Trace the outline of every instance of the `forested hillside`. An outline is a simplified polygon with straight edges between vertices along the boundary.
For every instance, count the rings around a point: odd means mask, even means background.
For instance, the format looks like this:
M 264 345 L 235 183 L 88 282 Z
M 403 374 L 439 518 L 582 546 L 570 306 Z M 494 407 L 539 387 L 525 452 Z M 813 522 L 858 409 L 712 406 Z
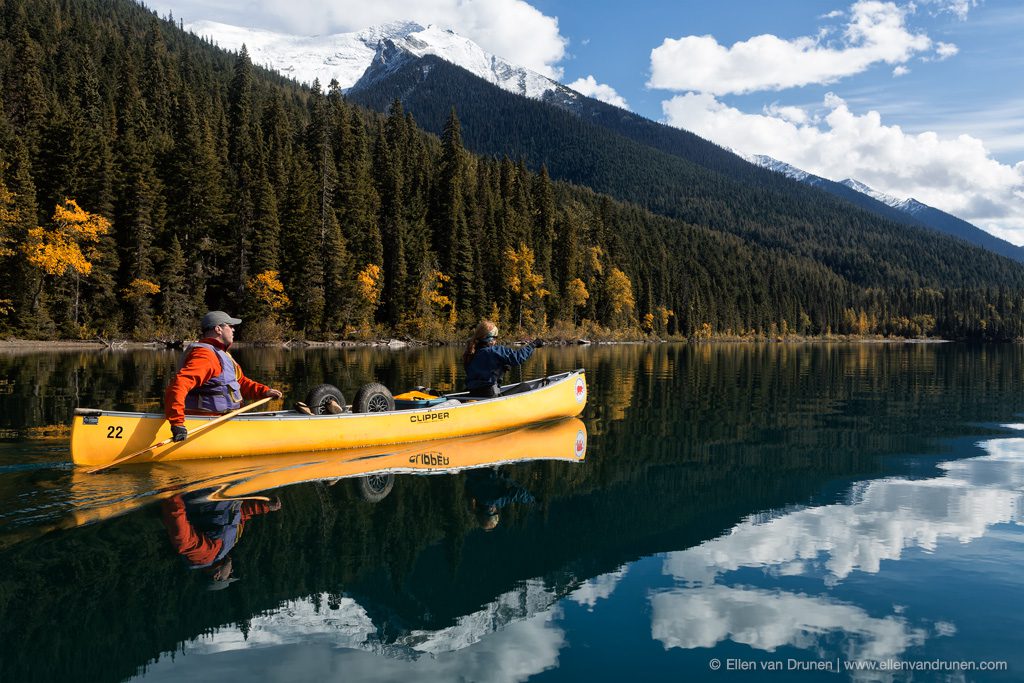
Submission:
M 790 183 L 749 184 L 586 123 L 563 111 L 490 89 L 462 124 L 447 99 L 416 88 L 416 120 L 395 101 L 384 115 L 358 107 L 332 86 L 307 88 L 252 66 L 246 54 L 227 54 L 128 0 L 6 0 L 0 4 L 0 266 L 6 282 L 0 294 L 0 333 L 27 337 L 186 336 L 206 308 L 224 308 L 248 316 L 253 336 L 302 335 L 325 338 L 391 332 L 438 337 L 463 329 L 484 314 L 536 332 L 575 324 L 665 334 L 897 333 L 1009 339 L 1023 335 L 1024 267 L 953 240 L 880 220 L 825 195 Z M 509 156 L 476 156 L 463 149 L 463 135 L 482 153 L 515 152 Z M 550 180 L 542 163 L 565 178 L 595 189 Z M 558 115 L 566 118 L 561 128 L 540 127 Z M 419 129 L 420 118 L 441 137 Z
M 461 68 L 428 55 L 395 70 L 364 88 L 357 82 L 350 98 L 377 109 L 397 97 L 426 130 L 440 130 L 449 109 L 454 105 L 464 126 L 467 147 L 479 153 L 524 158 L 531 169 L 546 165 L 552 177 L 578 183 L 665 215 L 738 235 L 756 244 L 810 257 L 864 287 L 937 287 L 954 282 L 972 285 L 1020 283 L 1021 268 L 927 229 L 888 221 L 817 190 L 751 164 L 733 154 L 690 133 L 647 122 L 623 110 L 595 102 L 571 107 L 574 112 L 505 92 Z

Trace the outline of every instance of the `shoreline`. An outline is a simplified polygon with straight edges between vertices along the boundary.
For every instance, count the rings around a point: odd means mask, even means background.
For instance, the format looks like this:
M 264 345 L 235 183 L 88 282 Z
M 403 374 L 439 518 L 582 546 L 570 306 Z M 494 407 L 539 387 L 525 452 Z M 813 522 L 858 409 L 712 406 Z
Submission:
M 546 346 L 623 345 L 654 345 L 666 343 L 699 344 L 806 344 L 829 343 L 908 344 L 933 344 L 954 343 L 954 340 L 931 338 L 896 338 L 845 336 L 834 335 L 827 337 L 747 338 L 726 337 L 705 339 L 666 339 L 586 340 L 582 339 L 546 341 Z M 106 342 L 99 340 L 54 340 L 0 339 L 0 351 L 74 351 L 168 350 L 179 351 L 194 340 L 183 340 L 176 347 L 162 341 L 152 341 L 148 342 L 121 340 Z M 392 338 L 367 341 L 294 341 L 255 343 L 242 341 L 234 344 L 233 348 L 280 348 L 284 349 L 319 348 L 385 348 L 393 350 L 443 346 L 459 346 L 462 342 L 437 340 L 413 341 Z M 518 345 L 517 341 L 509 345 Z

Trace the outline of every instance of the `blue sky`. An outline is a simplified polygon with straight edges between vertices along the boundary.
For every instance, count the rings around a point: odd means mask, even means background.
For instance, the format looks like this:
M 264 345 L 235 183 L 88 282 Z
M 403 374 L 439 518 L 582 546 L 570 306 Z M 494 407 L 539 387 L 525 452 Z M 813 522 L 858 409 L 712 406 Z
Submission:
M 889 195 L 915 198 L 966 219 L 1013 243 L 1024 244 L 1024 86 L 1024 3 L 1019 0 L 857 0 L 778 2 L 743 0 L 631 2 L 548 0 L 378 0 L 374 2 L 303 0 L 157 0 L 149 3 L 163 14 L 170 10 L 187 22 L 207 20 L 302 35 L 350 31 L 405 18 L 451 28 L 495 54 L 555 78 L 583 92 L 746 153 L 769 155 L 835 181 L 851 176 Z
M 1012 164 L 1024 159 L 1024 45 L 1024 4 L 1017 0 L 987 0 L 974 6 L 964 2 L 965 14 L 941 10 L 958 3 L 922 3 L 905 19 L 907 29 L 956 46 L 959 52 L 941 61 L 912 58 L 903 63 L 908 73 L 893 77 L 894 64 L 875 63 L 859 73 L 830 82 L 726 96 L 719 99 L 750 113 L 774 103 L 807 107 L 819 105 L 827 92 L 834 92 L 858 110 L 877 109 L 890 124 L 900 125 L 909 132 L 935 130 L 956 135 L 967 133 L 985 140 L 995 159 Z M 560 32 L 569 39 L 566 58 L 562 61 L 565 83 L 590 75 L 616 89 L 634 111 L 654 120 L 663 120 L 662 103 L 673 91 L 647 87 L 651 71 L 651 52 L 669 38 L 710 35 L 726 47 L 764 33 L 786 40 L 815 35 L 823 28 L 842 28 L 845 17 L 823 18 L 831 12 L 848 11 L 852 3 L 802 0 L 794 3 L 734 1 L 641 3 L 624 13 L 619 2 L 578 3 L 550 0 L 533 3 L 541 11 L 558 17 Z
M 902 62 L 908 73 L 893 77 L 894 66 L 876 62 L 861 73 L 832 82 L 720 97 L 744 112 L 757 112 L 774 103 L 805 106 L 820 104 L 826 92 L 835 92 L 858 110 L 875 110 L 910 133 L 935 130 L 954 135 L 968 133 L 985 140 L 995 160 L 1011 164 L 1024 160 L 1024 52 L 1020 36 L 1024 35 L 1024 4 L 1017 0 L 987 0 L 974 6 L 967 2 L 965 15 L 942 9 L 955 3 L 920 4 L 906 18 L 907 29 L 956 46 L 957 54 L 938 61 L 915 58 Z M 662 103 L 672 91 L 648 87 L 651 51 L 669 38 L 710 35 L 726 46 L 766 33 L 785 40 L 814 35 L 823 28 L 842 28 L 845 17 L 822 18 L 830 12 L 849 10 L 851 3 L 825 1 L 779 2 L 755 2 L 743 1 L 642 3 L 632 9 L 628 22 L 608 20 L 620 12 L 614 2 L 577 3 L 551 0 L 533 3 L 544 12 L 557 16 L 561 33 L 570 39 L 563 64 L 565 83 L 592 75 L 599 82 L 608 84 L 627 100 L 632 111 L 654 120 L 665 120 Z

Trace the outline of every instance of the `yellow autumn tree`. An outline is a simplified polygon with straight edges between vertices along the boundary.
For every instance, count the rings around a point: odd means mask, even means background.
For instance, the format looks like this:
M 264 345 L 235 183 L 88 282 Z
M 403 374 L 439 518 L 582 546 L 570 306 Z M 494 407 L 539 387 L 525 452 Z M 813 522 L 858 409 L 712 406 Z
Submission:
M 90 273 L 93 266 L 81 249 L 84 244 L 99 242 L 101 236 L 110 230 L 110 221 L 102 216 L 82 210 L 74 199 L 65 198 L 55 209 L 50 228 L 38 227 L 29 230 L 23 249 L 28 263 L 40 270 L 42 275 L 33 302 L 33 311 L 37 308 L 46 276 L 61 277 L 69 273 L 73 275 L 77 293 L 79 278 Z
M 254 312 L 260 315 L 268 315 L 275 317 L 291 303 L 284 290 L 284 286 L 279 277 L 279 270 L 266 270 L 249 279 L 246 286 L 251 299 Z
M 520 242 L 518 249 L 506 248 L 504 253 L 505 265 L 505 281 L 512 296 L 519 328 L 523 326 L 524 320 L 528 326 L 533 326 L 538 320 L 537 311 L 544 297 L 550 293 L 544 286 L 543 276 L 534 272 L 535 252 L 524 243 Z
M 447 338 L 453 334 L 457 320 L 457 307 L 453 289 L 453 277 L 439 270 L 435 262 L 421 271 L 417 288 L 414 308 L 406 320 L 402 329 L 413 335 L 430 338 Z
M 613 325 L 626 324 L 631 320 L 635 307 L 635 302 L 631 280 L 624 272 L 617 268 L 612 268 L 605 283 L 605 291 L 610 321 Z
M 425 298 L 430 304 L 437 318 L 445 318 L 450 326 L 454 326 L 457 318 L 454 300 L 443 292 L 451 287 L 451 277 L 438 270 L 433 270 L 431 276 L 431 283 L 427 289 Z
M 356 290 L 359 298 L 360 320 L 362 324 L 369 324 L 379 303 L 383 288 L 383 271 L 380 265 L 369 263 L 356 275 Z
M 566 291 L 566 301 L 572 313 L 572 319 L 574 326 L 577 322 L 577 310 L 585 305 L 590 296 L 584 282 L 579 278 L 573 278 L 568 284 Z

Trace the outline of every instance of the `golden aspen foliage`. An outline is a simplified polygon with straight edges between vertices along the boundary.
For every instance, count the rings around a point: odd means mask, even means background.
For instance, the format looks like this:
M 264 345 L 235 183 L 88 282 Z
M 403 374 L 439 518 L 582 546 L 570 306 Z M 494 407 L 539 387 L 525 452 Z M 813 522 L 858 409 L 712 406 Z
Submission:
M 586 303 L 590 296 L 583 280 L 577 277 L 569 281 L 566 290 L 566 301 L 569 307 L 573 324 L 577 324 L 577 310 L 583 307 Z
M 130 300 L 136 300 L 159 293 L 160 289 L 159 285 L 151 281 L 143 279 L 137 278 L 130 283 L 128 287 L 123 290 L 125 297 Z
M 284 286 L 279 277 L 279 272 L 275 270 L 266 270 L 249 279 L 247 287 L 257 309 L 262 312 L 276 313 L 286 308 L 291 303 L 284 290 Z
M 534 272 L 535 258 L 534 251 L 524 243 L 520 242 L 518 249 L 506 248 L 504 252 L 505 264 L 505 278 L 507 286 L 512 293 L 518 310 L 518 323 L 521 327 L 524 321 L 531 326 L 534 322 L 534 305 L 538 304 L 542 298 L 551 293 L 544 286 L 544 279 L 542 275 Z
M 444 273 L 435 266 L 424 269 L 420 275 L 417 287 L 415 308 L 406 319 L 404 329 L 414 335 L 432 338 L 447 338 L 453 333 L 457 320 L 454 277 Z
M 623 319 L 629 319 L 632 315 L 635 308 L 635 302 L 631 280 L 624 272 L 617 268 L 612 268 L 609 274 L 605 285 L 608 304 L 612 317 L 616 322 Z
M 656 306 L 654 310 L 655 318 L 658 328 L 658 330 L 662 332 L 667 331 L 668 325 L 671 319 L 675 316 L 675 312 L 664 306 Z
M 383 274 L 380 265 L 370 263 L 357 274 L 357 290 L 364 303 L 368 305 L 371 309 L 379 303 L 381 294 L 383 289 Z
M 434 285 L 429 290 L 426 297 L 428 301 L 440 311 L 453 306 L 453 299 L 443 294 L 443 289 L 449 285 L 451 281 L 451 277 L 439 271 L 435 270 L 433 274 Z
M 433 284 L 427 293 L 426 298 L 431 305 L 433 314 L 441 318 L 447 309 L 447 322 L 450 329 L 454 328 L 457 321 L 457 314 L 454 297 L 450 297 L 444 294 L 444 290 L 450 290 L 452 286 L 452 277 L 445 274 L 436 269 L 432 274 Z
M 379 304 L 384 287 L 383 269 L 379 264 L 369 263 L 360 271 L 356 275 L 357 313 L 356 317 L 360 325 L 369 325 L 372 321 L 374 312 Z
M 589 298 L 589 293 L 583 281 L 579 278 L 573 278 L 568 284 L 566 292 L 566 297 L 570 306 L 574 309 L 584 306 Z
M 587 267 L 590 272 L 598 275 L 603 273 L 603 265 L 601 260 L 604 255 L 604 250 L 599 246 L 592 246 L 587 252 Z
M 703 322 L 694 332 L 692 336 L 696 339 L 711 339 L 713 336 L 713 328 L 711 324 L 707 322 Z
M 860 309 L 859 314 L 857 318 L 856 333 L 860 335 L 864 335 L 869 331 L 870 324 L 868 316 L 864 309 Z
M 48 275 L 61 276 L 70 271 L 83 275 L 90 273 L 93 265 L 83 253 L 81 246 L 86 243 L 96 243 L 110 228 L 110 221 L 101 216 L 87 212 L 80 208 L 74 199 L 65 199 L 63 203 L 56 206 L 50 229 L 39 227 L 30 229 L 24 249 L 28 262 Z

